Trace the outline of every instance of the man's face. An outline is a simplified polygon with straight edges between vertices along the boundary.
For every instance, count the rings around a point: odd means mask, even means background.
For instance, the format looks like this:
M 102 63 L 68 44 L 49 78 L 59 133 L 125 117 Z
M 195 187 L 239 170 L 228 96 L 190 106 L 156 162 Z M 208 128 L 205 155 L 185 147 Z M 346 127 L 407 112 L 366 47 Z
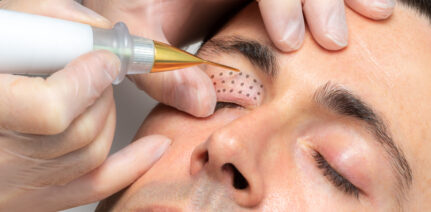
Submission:
M 178 209 L 186 211 L 234 211 L 249 210 L 282 211 L 393 211 L 399 209 L 427 211 L 431 209 L 431 145 L 430 141 L 431 99 L 431 60 L 429 51 L 431 30 L 426 20 L 417 16 L 407 8 L 398 7 L 390 20 L 383 22 L 372 22 L 347 10 L 347 14 L 350 30 L 350 43 L 347 49 L 339 52 L 329 52 L 319 47 L 308 34 L 301 51 L 287 54 L 275 50 L 265 31 L 256 3 L 252 3 L 225 26 L 222 30 L 203 46 L 199 53 L 202 57 L 241 69 L 241 74 L 210 66 L 202 67 L 214 82 L 219 102 L 218 109 L 210 118 L 198 119 L 162 105 L 157 106 L 141 127 L 138 137 L 154 134 L 163 134 L 173 139 L 173 145 L 158 162 L 123 193 L 113 208 L 118 211 L 168 211 Z

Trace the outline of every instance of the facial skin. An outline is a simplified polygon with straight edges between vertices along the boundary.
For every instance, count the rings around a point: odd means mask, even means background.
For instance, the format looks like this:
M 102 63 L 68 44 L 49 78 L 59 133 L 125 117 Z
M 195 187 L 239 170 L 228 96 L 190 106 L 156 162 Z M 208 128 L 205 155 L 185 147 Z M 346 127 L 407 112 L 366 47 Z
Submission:
M 148 172 L 117 197 L 117 201 L 109 200 L 104 203 L 115 203 L 112 210 L 119 211 L 247 211 L 431 211 L 431 130 L 429 124 L 431 117 L 431 73 L 429 69 L 431 65 L 431 28 L 426 20 L 407 8 L 401 6 L 396 9 L 392 18 L 384 22 L 372 22 L 348 10 L 347 17 L 351 32 L 349 48 L 339 52 L 329 52 L 322 49 L 308 36 L 301 50 L 290 55 L 276 51 L 270 42 L 263 26 L 256 3 L 252 3 L 232 20 L 210 41 L 200 51 L 200 56 L 238 68 L 242 71 L 241 75 L 208 66 L 202 67 L 207 74 L 213 78 L 219 101 L 231 102 L 242 106 L 221 108 L 212 116 L 205 119 L 197 119 L 162 105 L 157 106 L 140 128 L 137 137 L 153 134 L 162 134 L 174 139 L 171 148 Z M 218 44 L 238 44 L 239 40 L 257 42 L 267 47 L 273 57 L 267 55 L 267 63 L 273 64 L 275 68 L 250 61 L 237 50 L 217 49 Z M 272 76 L 265 74 L 263 70 L 271 70 Z

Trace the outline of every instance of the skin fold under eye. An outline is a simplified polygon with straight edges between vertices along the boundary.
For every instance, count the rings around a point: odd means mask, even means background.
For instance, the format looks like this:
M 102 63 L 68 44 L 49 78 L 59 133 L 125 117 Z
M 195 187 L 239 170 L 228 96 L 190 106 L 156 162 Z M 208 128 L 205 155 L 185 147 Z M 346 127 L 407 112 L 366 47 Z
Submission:
M 242 108 L 244 107 L 240 105 L 235 103 L 229 102 L 217 102 L 215 109 L 215 111 L 216 111 L 223 108 Z
M 326 160 L 319 152 L 315 151 L 313 154 L 313 157 L 317 164 L 317 167 L 323 171 L 323 175 L 329 179 L 333 185 L 344 192 L 349 195 L 351 195 L 357 198 L 359 197 L 360 190 L 354 185 L 344 177 L 340 174 L 333 168 L 332 168 Z

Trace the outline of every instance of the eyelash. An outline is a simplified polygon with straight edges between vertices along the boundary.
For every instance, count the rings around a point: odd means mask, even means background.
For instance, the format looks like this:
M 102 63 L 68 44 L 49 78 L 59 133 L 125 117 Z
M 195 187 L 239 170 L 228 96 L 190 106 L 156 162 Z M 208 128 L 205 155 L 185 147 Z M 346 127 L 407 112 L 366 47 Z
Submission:
M 323 170 L 323 175 L 327 177 L 335 187 L 336 187 L 344 192 L 349 195 L 353 195 L 354 197 L 358 198 L 360 191 L 359 189 L 344 177 L 337 172 L 334 168 L 332 168 L 326 160 L 319 152 L 315 151 L 312 156 L 316 162 L 319 169 Z M 215 111 L 216 111 L 223 108 L 243 108 L 243 106 L 230 102 L 217 102 L 216 104 Z
M 323 170 L 323 175 L 327 177 L 330 180 L 333 185 L 342 191 L 349 195 L 352 195 L 357 198 L 359 197 L 360 190 L 354 185 L 349 181 L 341 175 L 334 169 L 333 169 L 322 155 L 318 152 L 313 152 L 313 157 L 315 160 L 319 169 Z
M 217 102 L 216 104 L 215 111 L 216 111 L 223 108 L 242 108 L 244 107 L 235 103 L 229 102 Z

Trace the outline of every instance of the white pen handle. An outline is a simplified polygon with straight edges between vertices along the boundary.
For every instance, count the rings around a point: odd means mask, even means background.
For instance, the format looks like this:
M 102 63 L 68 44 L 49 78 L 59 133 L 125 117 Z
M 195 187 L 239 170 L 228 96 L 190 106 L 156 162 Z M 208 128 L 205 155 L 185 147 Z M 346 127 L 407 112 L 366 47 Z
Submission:
M 57 71 L 62 68 L 69 62 L 83 54 L 93 50 L 93 32 L 91 26 L 84 24 L 63 20 L 23 13 L 16 12 L 0 9 L 0 73 L 9 73 L 30 74 L 34 73 L 41 74 L 48 74 Z

